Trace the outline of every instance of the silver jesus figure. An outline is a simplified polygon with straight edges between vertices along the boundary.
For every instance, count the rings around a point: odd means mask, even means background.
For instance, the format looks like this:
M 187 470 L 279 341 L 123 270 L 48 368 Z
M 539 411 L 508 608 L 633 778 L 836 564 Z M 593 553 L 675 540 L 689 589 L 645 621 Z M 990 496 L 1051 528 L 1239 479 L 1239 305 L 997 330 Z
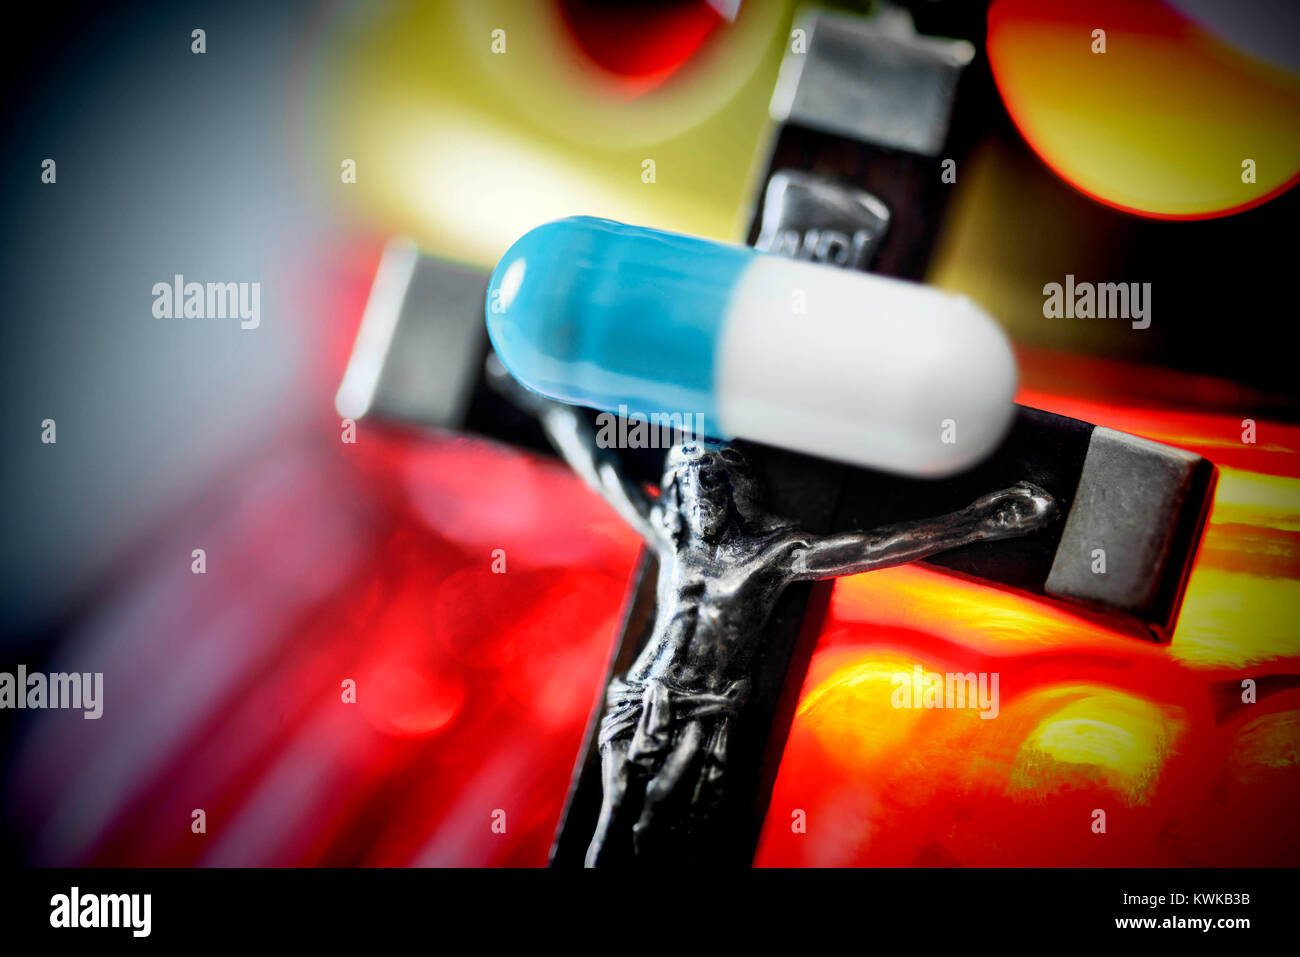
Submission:
M 981 497 L 963 509 L 938 517 L 865 531 L 819 536 L 765 510 L 761 483 L 743 452 L 722 442 L 692 441 L 674 446 L 668 453 L 658 498 L 625 476 L 615 453 L 597 446 L 595 431 L 577 410 L 522 389 L 499 364 L 490 364 L 489 377 L 513 401 L 537 415 L 552 443 L 569 464 L 639 532 L 658 559 L 657 604 L 652 635 L 627 673 L 611 682 L 599 736 L 604 802 L 586 857 L 587 866 L 650 856 L 660 831 L 689 829 L 690 810 L 719 801 L 726 767 L 728 730 L 747 697 L 751 664 L 767 618 L 786 585 L 794 581 L 826 579 L 902 564 L 971 543 L 1016 537 L 1046 526 L 1058 516 L 1056 500 L 1028 481 Z

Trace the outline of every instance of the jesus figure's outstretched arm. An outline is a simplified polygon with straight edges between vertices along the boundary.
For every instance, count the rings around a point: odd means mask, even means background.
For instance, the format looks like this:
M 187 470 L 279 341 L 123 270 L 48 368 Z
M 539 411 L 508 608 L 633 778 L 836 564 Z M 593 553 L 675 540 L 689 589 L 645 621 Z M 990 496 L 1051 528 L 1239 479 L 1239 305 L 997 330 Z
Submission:
M 1057 517 L 1058 509 L 1052 496 L 1031 483 L 1023 482 L 1010 488 L 984 496 L 965 508 L 939 517 L 887 526 L 867 532 L 842 534 L 810 539 L 809 544 L 792 554 L 792 579 L 802 580 L 832 578 L 909 562 L 971 543 L 1015 537 L 1043 528 Z
M 611 450 L 601 448 L 596 441 L 596 432 L 576 408 L 549 399 L 529 390 L 516 381 L 495 356 L 490 356 L 486 368 L 487 379 L 496 390 L 520 407 L 536 415 L 553 447 L 577 474 L 612 506 L 616 512 L 652 545 L 658 542 L 657 522 L 653 513 L 655 502 L 645 490 L 624 474 L 619 459 Z

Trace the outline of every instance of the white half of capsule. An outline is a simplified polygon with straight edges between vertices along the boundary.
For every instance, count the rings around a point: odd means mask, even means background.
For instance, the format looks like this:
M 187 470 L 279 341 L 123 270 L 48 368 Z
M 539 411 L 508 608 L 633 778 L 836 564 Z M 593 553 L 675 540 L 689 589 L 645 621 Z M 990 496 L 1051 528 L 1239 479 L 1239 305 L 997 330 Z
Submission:
M 988 456 L 1005 436 L 1013 416 L 1018 371 L 1010 345 L 997 323 L 967 298 L 914 283 L 759 254 L 738 276 L 716 344 L 714 392 L 720 428 L 726 433 L 851 463 L 917 476 L 943 476 L 969 468 Z

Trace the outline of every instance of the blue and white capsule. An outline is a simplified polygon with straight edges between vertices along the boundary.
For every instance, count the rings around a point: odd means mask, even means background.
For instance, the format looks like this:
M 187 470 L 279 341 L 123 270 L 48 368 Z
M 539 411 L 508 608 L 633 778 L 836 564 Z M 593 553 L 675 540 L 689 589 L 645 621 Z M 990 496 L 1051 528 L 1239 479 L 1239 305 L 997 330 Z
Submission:
M 489 283 L 485 314 L 490 338 L 504 366 L 525 386 L 556 400 L 608 411 L 704 416 L 709 432 L 723 438 L 739 437 L 869 467 L 918 476 L 943 476 L 971 467 L 992 452 L 1010 426 L 1017 375 L 1013 353 L 998 324 L 967 299 L 918 284 L 767 255 L 742 247 L 590 217 L 573 217 L 541 225 L 522 236 L 500 260 Z

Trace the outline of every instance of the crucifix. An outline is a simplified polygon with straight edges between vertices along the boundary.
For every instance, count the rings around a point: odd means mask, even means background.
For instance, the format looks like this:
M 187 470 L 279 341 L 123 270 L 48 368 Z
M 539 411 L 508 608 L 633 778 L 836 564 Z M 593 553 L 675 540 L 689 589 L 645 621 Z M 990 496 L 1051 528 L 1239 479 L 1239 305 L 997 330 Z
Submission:
M 469 430 L 536 449 L 554 447 L 640 531 L 646 544 L 602 692 L 594 698 L 588 737 L 552 853 L 552 866 L 656 862 L 747 865 L 752 857 L 798 693 L 829 593 L 828 577 L 915 560 L 1058 602 L 1140 637 L 1165 639 L 1172 628 L 1213 489 L 1215 468 L 1197 455 L 1077 420 L 1019 406 L 1004 439 L 976 466 L 939 481 L 910 478 L 756 442 L 687 442 L 670 449 L 603 449 L 593 442 L 590 411 L 553 402 L 518 387 L 491 354 L 483 328 L 485 274 L 420 257 L 409 244 L 394 243 L 384 257 L 337 401 L 340 414 Z M 814 11 L 800 21 L 807 49 L 787 57 L 772 105 L 778 124 L 748 238 L 763 252 L 909 279 L 921 279 L 944 198 L 941 158 L 957 152 L 949 129 L 960 77 L 975 52 L 969 43 L 916 35 L 907 16 L 889 8 L 875 18 Z M 1098 575 L 1091 561 L 1099 548 L 1110 556 L 1109 571 Z
M 686 440 L 668 450 L 658 497 L 652 497 L 624 472 L 619 458 L 598 443 L 590 422 L 573 408 L 525 390 L 493 357 L 487 375 L 496 387 L 538 418 L 555 447 L 576 472 L 637 530 L 657 560 L 656 609 L 650 635 L 626 673 L 612 677 L 598 734 L 602 791 L 601 809 L 585 857 L 587 867 L 709 859 L 720 836 L 713 813 L 725 797 L 729 740 L 734 720 L 747 702 L 752 667 L 767 618 L 791 582 L 824 580 L 900 564 L 965 545 L 1003 540 L 1041 529 L 1059 517 L 1056 501 L 1029 481 L 986 494 L 956 512 L 867 531 L 820 535 L 768 510 L 762 480 L 740 447 L 710 440 Z

